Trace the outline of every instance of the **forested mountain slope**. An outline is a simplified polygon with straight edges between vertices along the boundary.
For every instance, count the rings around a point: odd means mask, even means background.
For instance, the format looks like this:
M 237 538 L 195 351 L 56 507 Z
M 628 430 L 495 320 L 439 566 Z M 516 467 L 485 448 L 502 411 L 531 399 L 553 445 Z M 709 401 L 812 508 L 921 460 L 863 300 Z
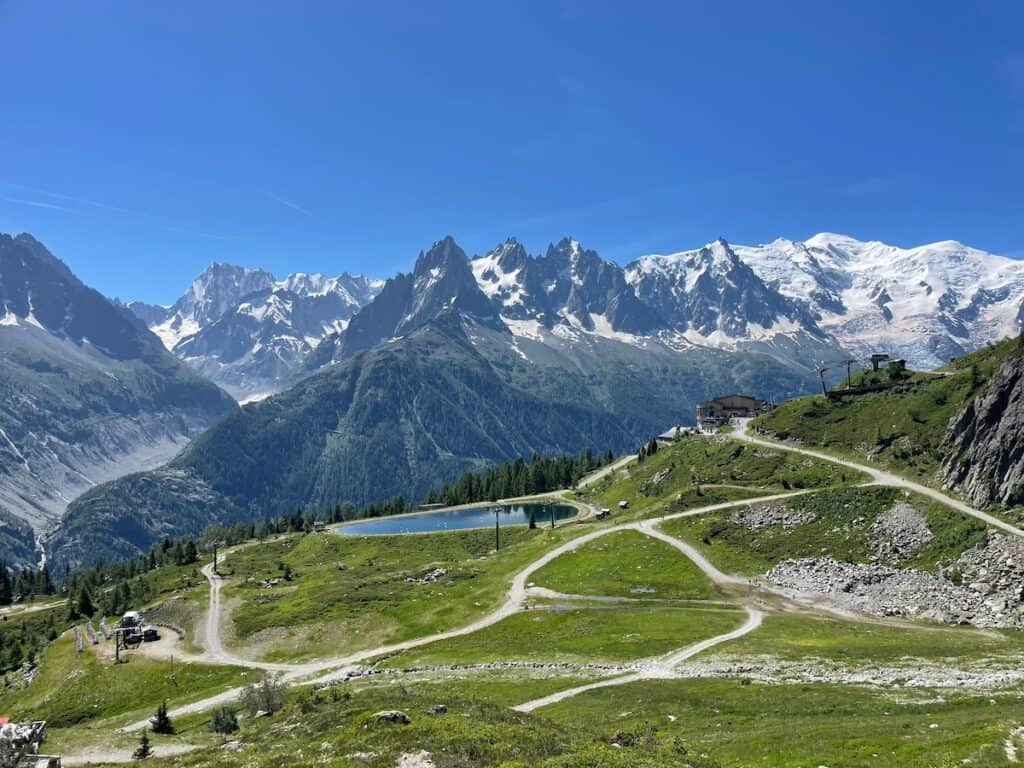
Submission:
M 401 494 L 413 499 L 468 470 L 523 456 L 575 452 L 586 447 L 624 452 L 673 424 L 691 418 L 695 402 L 724 388 L 796 394 L 811 385 L 808 375 L 765 356 L 699 352 L 683 353 L 660 346 L 645 350 L 609 340 L 558 348 L 544 342 L 518 338 L 468 314 L 446 308 L 407 335 L 358 353 L 307 378 L 288 391 L 245 407 L 199 437 L 166 468 L 99 487 L 74 502 L 49 548 L 54 560 L 76 564 L 133 552 L 155 538 L 198 531 L 208 523 L 262 517 L 304 506 L 325 507 L 348 501 L 359 505 Z

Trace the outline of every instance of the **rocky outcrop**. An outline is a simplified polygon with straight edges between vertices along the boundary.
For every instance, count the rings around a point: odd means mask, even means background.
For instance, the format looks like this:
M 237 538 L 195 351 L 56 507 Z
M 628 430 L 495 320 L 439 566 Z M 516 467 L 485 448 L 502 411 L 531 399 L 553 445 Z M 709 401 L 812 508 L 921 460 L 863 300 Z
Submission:
M 948 454 L 941 468 L 946 485 L 959 491 L 975 506 L 985 508 L 993 502 L 1010 506 L 1024 503 L 1024 356 L 1015 353 L 1010 355 L 1000 366 L 981 392 L 953 420 L 949 426 L 943 445 Z

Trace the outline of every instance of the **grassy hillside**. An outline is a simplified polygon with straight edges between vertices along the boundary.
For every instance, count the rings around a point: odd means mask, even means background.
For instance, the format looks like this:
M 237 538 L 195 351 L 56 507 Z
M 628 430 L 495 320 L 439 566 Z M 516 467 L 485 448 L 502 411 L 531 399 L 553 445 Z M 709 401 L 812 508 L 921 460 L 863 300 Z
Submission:
M 597 607 L 580 607 L 539 602 L 539 609 L 519 613 L 478 632 L 407 651 L 388 661 L 387 666 L 399 668 L 451 663 L 466 664 L 521 660 L 551 662 L 625 662 L 658 656 L 739 627 L 747 617 L 745 613 L 733 608 L 621 604 Z
M 609 534 L 586 544 L 555 559 L 532 575 L 531 583 L 564 594 L 609 596 L 635 598 L 643 596 L 664 599 L 715 599 L 718 594 L 706 576 L 688 559 L 680 557 L 678 551 L 664 542 L 630 530 Z
M 225 595 L 233 607 L 228 628 L 230 643 L 244 652 L 275 660 L 334 656 L 459 626 L 495 609 L 503 600 L 512 574 L 553 546 L 580 532 L 576 527 L 530 529 L 520 526 L 503 529 L 501 551 L 494 553 L 494 530 L 484 529 L 424 535 L 356 537 L 331 533 L 291 537 L 265 545 L 249 547 L 226 558 L 228 577 Z M 262 588 L 261 581 L 283 577 L 286 565 L 292 578 L 271 589 Z M 419 581 L 436 568 L 446 573 L 430 581 Z
M 1024 355 L 1020 340 L 1013 339 L 956 359 L 947 367 L 945 376 L 911 375 L 901 379 L 891 390 L 831 400 L 821 396 L 800 397 L 783 403 L 771 413 L 756 419 L 752 425 L 779 439 L 797 441 L 861 460 L 867 460 L 923 482 L 939 484 L 937 472 L 947 452 L 942 443 L 951 419 L 962 410 L 969 400 L 981 392 L 1000 364 L 1008 357 Z M 862 374 L 854 377 L 853 385 L 868 384 L 887 379 L 887 374 Z
M 940 697 L 930 692 L 898 695 L 869 688 L 823 684 L 765 685 L 737 679 L 647 681 L 591 692 L 541 710 L 540 714 L 559 724 L 595 731 L 628 730 L 652 724 L 662 739 L 686 745 L 691 755 L 709 754 L 722 768 L 746 768 L 753 765 L 793 768 L 812 766 L 842 766 L 846 768 L 875 768 L 888 765 L 903 768 L 951 768 L 958 765 L 1007 766 L 1004 743 L 1024 715 L 1024 706 L 1017 695 L 946 694 Z
M 832 463 L 773 449 L 740 444 L 723 436 L 709 439 L 705 436 L 685 436 L 675 443 L 661 446 L 657 453 L 641 462 L 631 463 L 585 491 L 581 497 L 595 506 L 612 508 L 616 520 L 646 517 L 729 501 L 793 490 L 820 488 L 863 482 L 867 477 Z M 620 500 L 629 503 L 629 512 L 621 513 L 618 507 Z
M 1006 664 L 1015 665 L 1024 647 L 1024 634 L 1016 631 L 999 632 L 961 627 L 924 626 L 920 629 L 836 620 L 819 616 L 775 614 L 766 617 L 758 631 L 718 647 L 713 654 L 735 658 L 769 656 L 773 658 L 794 661 L 811 658 L 830 660 L 853 666 L 867 667 L 874 663 L 892 664 L 924 660 L 968 666 L 967 660 L 983 660 L 986 664 L 997 659 Z
M 176 704 L 198 699 L 244 682 L 245 669 L 223 665 L 208 665 L 177 661 L 172 671 L 170 662 L 148 658 L 137 651 L 124 653 L 125 662 L 115 666 L 111 642 L 95 646 L 87 644 L 82 654 L 76 651 L 74 638 L 69 631 L 47 649 L 41 658 L 39 673 L 28 687 L 0 696 L 0 709 L 17 717 L 26 716 L 47 720 L 50 727 L 65 728 L 96 719 L 116 717 L 130 713 L 144 717 L 163 700 Z
M 825 490 L 768 505 L 793 516 L 794 521 L 806 518 L 807 522 L 767 525 L 752 530 L 731 510 L 669 521 L 662 526 L 666 532 L 694 543 L 717 566 L 726 572 L 750 575 L 762 574 L 781 561 L 791 558 L 830 556 L 842 562 L 866 563 L 875 558 L 888 565 L 933 571 L 941 564 L 951 563 L 965 550 L 985 540 L 987 527 L 979 521 L 921 497 L 888 487 L 862 487 Z M 934 537 L 904 558 L 879 556 L 872 544 L 872 527 L 879 515 L 897 504 L 914 509 L 923 515 Z

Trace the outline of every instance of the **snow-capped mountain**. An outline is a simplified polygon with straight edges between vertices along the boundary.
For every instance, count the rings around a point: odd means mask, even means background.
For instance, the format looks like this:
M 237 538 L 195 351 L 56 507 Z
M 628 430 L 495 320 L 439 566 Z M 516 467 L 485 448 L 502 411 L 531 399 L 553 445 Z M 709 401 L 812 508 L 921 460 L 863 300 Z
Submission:
M 809 309 L 820 328 L 856 356 L 876 350 L 906 358 L 911 366 L 924 369 L 937 367 L 952 358 L 985 344 L 1020 333 L 1024 319 L 1024 263 L 978 250 L 951 240 L 905 249 L 874 241 L 863 242 L 841 235 L 822 233 L 801 242 L 783 239 L 753 247 L 735 246 L 736 253 L 776 291 Z
M 766 284 L 722 239 L 700 249 L 664 256 L 643 256 L 624 268 L 602 259 L 595 251 L 585 249 L 575 239 L 565 238 L 540 257 L 531 257 L 513 238 L 471 263 L 481 290 L 491 299 L 509 330 L 520 337 L 545 338 L 552 334 L 561 338 L 602 337 L 644 348 L 660 343 L 676 349 L 704 348 L 755 351 L 772 355 L 788 364 L 813 365 L 817 360 L 841 357 L 837 342 L 819 328 L 809 310 Z
M 24 565 L 33 559 L 34 536 L 55 523 L 73 498 L 97 484 L 159 464 L 174 455 L 196 434 L 236 407 L 227 394 L 195 374 L 168 353 L 157 338 L 143 328 L 121 308 L 81 282 L 68 267 L 31 236 L 0 234 L 0 559 Z
M 626 270 L 627 279 L 641 301 L 657 310 L 667 320 L 667 328 L 694 344 L 717 346 L 734 346 L 739 342 L 769 340 L 779 335 L 809 333 L 822 342 L 827 337 L 817 326 L 814 318 L 806 308 L 765 283 L 724 239 L 719 239 L 699 249 L 663 256 L 644 256 L 631 263 Z
M 512 237 L 486 254 L 470 260 L 449 236 L 420 256 L 412 273 L 390 279 L 376 299 L 355 316 L 347 329 L 326 338 L 306 362 L 311 371 L 404 335 L 445 313 L 470 315 L 475 325 L 500 330 L 511 338 L 510 352 L 533 362 L 552 354 L 579 357 L 572 347 L 587 347 L 591 353 L 611 357 L 629 353 L 617 348 L 625 345 L 650 355 L 725 350 L 763 354 L 804 373 L 819 360 L 837 360 L 845 356 L 835 340 L 818 328 L 809 310 L 768 286 L 722 241 L 686 254 L 647 257 L 624 269 L 569 237 L 549 246 L 543 256 L 532 256 Z
M 879 351 L 906 358 L 913 368 L 932 369 L 978 346 L 1020 333 L 1024 322 L 1024 263 L 948 241 L 906 249 L 823 232 L 803 242 L 782 239 L 760 246 L 731 245 L 721 238 L 701 248 L 664 255 L 641 256 L 622 269 L 567 238 L 540 257 L 532 257 L 512 238 L 471 263 L 475 277 L 513 334 L 536 336 L 541 329 L 562 334 L 579 333 L 602 336 L 643 346 L 653 339 L 681 348 L 689 346 L 759 351 L 808 366 L 847 353 L 860 358 Z
M 305 359 L 325 335 L 344 329 L 352 316 L 375 296 L 384 282 L 346 273 L 331 278 L 320 274 L 295 273 L 279 281 L 267 271 L 214 263 L 195 279 L 180 299 L 169 307 L 156 307 L 138 302 L 127 305 L 160 338 L 168 349 L 194 369 L 213 380 L 241 401 L 257 399 L 287 387 Z
M 514 237 L 470 261 L 449 237 L 419 256 L 412 273 L 383 282 L 345 274 L 335 278 L 299 273 L 279 281 L 266 271 L 216 264 L 207 269 L 172 308 L 135 304 L 129 306 L 179 357 L 244 401 L 288 386 L 300 370 L 306 373 L 392 338 L 401 337 L 443 311 L 464 311 L 520 338 L 549 340 L 557 346 L 583 339 L 604 338 L 646 349 L 657 343 L 676 349 L 712 349 L 759 352 L 800 367 L 880 351 L 907 358 L 912 367 L 933 368 L 984 343 L 1019 333 L 1024 315 L 1024 264 L 949 241 L 908 249 L 821 233 L 804 242 L 782 239 L 759 246 L 732 245 L 721 238 L 699 248 L 663 255 L 644 255 L 621 268 L 568 236 L 534 257 Z
M 576 240 L 567 237 L 549 247 L 543 257 L 531 257 L 515 239 L 511 238 L 484 256 L 473 260 L 472 269 L 480 288 L 492 301 L 502 316 L 513 321 L 532 321 L 549 330 L 559 326 L 590 332 L 608 331 L 635 334 L 647 333 L 659 328 L 661 320 L 656 312 L 639 300 L 628 284 L 624 272 L 618 265 L 603 260 L 595 251 L 586 249 Z M 510 324 L 514 331 L 525 326 Z
M 212 263 L 189 286 L 183 295 L 171 307 L 162 307 L 136 302 L 129 303 L 128 307 L 158 335 L 168 349 L 172 350 L 178 342 L 216 321 L 245 296 L 272 288 L 276 282 L 272 274 L 261 269 L 249 269 L 229 264 Z

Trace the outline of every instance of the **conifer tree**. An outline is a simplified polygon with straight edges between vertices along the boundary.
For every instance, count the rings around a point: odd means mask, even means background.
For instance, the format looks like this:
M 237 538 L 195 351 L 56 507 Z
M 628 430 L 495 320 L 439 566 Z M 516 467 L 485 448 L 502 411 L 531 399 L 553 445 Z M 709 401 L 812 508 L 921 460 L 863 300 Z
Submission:
M 175 730 L 168 714 L 166 700 L 158 706 L 155 717 L 150 721 L 153 732 L 161 734 L 173 734 Z
M 139 745 L 132 755 L 133 759 L 138 760 L 145 759 L 151 756 L 153 752 L 150 743 L 147 730 L 144 728 L 140 736 Z
M 82 616 L 91 617 L 95 612 L 95 608 L 91 596 L 87 587 L 83 585 L 79 592 L 78 599 L 78 611 Z
M 13 599 L 13 587 L 9 571 L 4 563 L 0 560 L 0 605 L 9 605 Z

